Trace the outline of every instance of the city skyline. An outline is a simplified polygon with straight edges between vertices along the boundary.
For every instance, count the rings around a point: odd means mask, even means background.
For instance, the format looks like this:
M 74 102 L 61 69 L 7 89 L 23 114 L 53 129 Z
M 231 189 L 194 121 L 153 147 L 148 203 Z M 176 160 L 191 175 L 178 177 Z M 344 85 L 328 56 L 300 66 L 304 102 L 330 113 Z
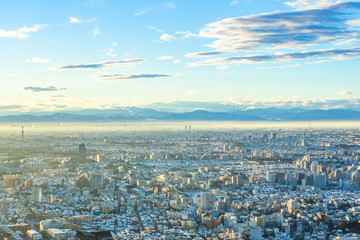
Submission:
M 145 106 L 156 103 L 166 103 L 180 101 L 203 102 L 224 102 L 250 108 L 259 107 L 292 107 L 326 109 L 341 108 L 359 110 L 360 99 L 358 95 L 360 88 L 358 80 L 360 48 L 359 38 L 360 22 L 360 1 L 331 0 L 317 1 L 293 0 L 270 1 L 250 0 L 198 1 L 194 2 L 172 1 L 123 1 L 89 0 L 87 1 L 38 2 L 14 1 L 1 3 L 0 26 L 0 38 L 2 53 L 0 78 L 1 82 L 0 99 L 2 112 L 58 111 L 100 108 L 114 108 L 124 106 Z

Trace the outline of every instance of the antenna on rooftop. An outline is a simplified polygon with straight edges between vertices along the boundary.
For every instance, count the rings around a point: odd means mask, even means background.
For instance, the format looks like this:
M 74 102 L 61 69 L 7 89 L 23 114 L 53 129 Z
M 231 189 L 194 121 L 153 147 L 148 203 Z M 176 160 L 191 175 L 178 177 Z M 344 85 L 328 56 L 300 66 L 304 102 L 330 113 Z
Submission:
M 22 126 L 22 133 L 21 131 L 22 135 L 22 141 L 24 141 L 24 126 Z

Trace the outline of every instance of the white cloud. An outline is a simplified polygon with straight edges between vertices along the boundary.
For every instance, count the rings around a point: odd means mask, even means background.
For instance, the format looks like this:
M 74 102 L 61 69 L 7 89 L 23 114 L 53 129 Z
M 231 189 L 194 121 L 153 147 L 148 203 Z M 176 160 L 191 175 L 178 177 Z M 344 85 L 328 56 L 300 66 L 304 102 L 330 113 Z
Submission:
M 157 32 L 161 33 L 164 32 L 160 29 L 150 25 L 147 25 L 146 28 L 153 30 Z
M 114 47 L 116 47 L 118 44 L 118 42 L 113 42 L 112 45 Z
M 175 64 L 177 64 L 181 63 L 181 59 L 177 59 L 173 60 L 174 65 Z
M 170 34 L 165 33 L 160 36 L 160 40 L 165 41 L 169 41 L 176 40 L 176 37 L 174 35 L 170 35 Z
M 359 42 L 360 40 L 356 39 L 350 39 L 343 41 L 342 41 L 334 44 L 337 45 L 349 45 Z
M 352 92 L 350 91 L 339 91 L 337 92 L 336 93 L 336 94 L 341 96 L 352 95 Z
M 227 65 L 222 65 L 215 67 L 219 70 L 224 70 L 229 69 L 229 66 Z
M 95 28 L 92 30 L 92 34 L 94 38 L 95 37 L 99 35 L 100 33 L 100 29 L 99 28 Z
M 61 70 L 80 69 L 88 70 L 95 69 L 99 69 L 112 67 L 118 65 L 123 65 L 128 66 L 132 64 L 143 62 L 146 61 L 143 59 L 123 59 L 125 60 L 115 61 L 111 61 L 94 63 L 86 64 L 79 64 L 65 65 L 54 67 L 50 70 Z
M 345 22 L 349 25 L 356 26 L 360 26 L 360 19 L 352 19 L 354 20 L 349 20 Z
M 194 90 L 190 89 L 192 90 L 188 90 L 185 92 L 189 95 L 197 95 L 198 93 L 198 91 Z
M 357 37 L 358 33 L 357 29 L 351 28 L 350 24 L 357 24 L 357 21 L 352 21 L 355 16 L 355 12 L 360 10 L 360 2 L 352 2 L 333 5 L 327 8 L 321 8 L 314 10 L 308 10 L 282 11 L 230 18 L 228 18 L 210 23 L 200 30 L 198 37 L 213 39 L 207 46 L 212 48 L 219 52 L 232 52 L 258 50 L 266 51 L 278 49 L 295 49 L 293 48 L 305 49 L 311 46 L 326 44 Z
M 147 10 L 140 10 L 134 13 L 135 16 L 139 16 L 145 14 Z
M 176 8 L 175 4 L 171 3 L 168 3 L 164 5 L 165 7 L 171 9 L 175 9 Z
M 81 20 L 75 17 L 69 17 L 69 22 L 72 23 L 81 23 Z
M 238 0 L 234 0 L 232 1 L 231 1 L 230 5 L 233 6 L 239 4 L 239 1 Z
M 228 102 L 242 106 L 248 109 L 257 108 L 267 108 L 271 107 L 282 108 L 292 108 L 315 109 L 335 109 L 340 107 L 346 109 L 354 109 L 359 110 L 360 102 L 360 98 L 354 98 L 332 99 L 302 99 L 296 95 L 292 97 L 282 97 L 266 99 L 259 101 L 252 100 L 248 98 L 230 98 Z
M 11 38 L 24 39 L 30 37 L 29 33 L 36 32 L 40 30 L 42 28 L 46 26 L 47 25 L 43 25 L 37 24 L 31 27 L 27 27 L 25 26 L 16 30 L 8 30 L 0 29 L 0 38 Z
M 50 62 L 50 60 L 37 57 L 33 57 L 32 59 L 26 59 L 25 62 L 30 63 L 46 63 Z
M 349 2 L 349 0 L 293 0 L 295 1 L 291 1 L 285 2 L 285 4 L 293 8 L 301 10 L 316 9 L 322 8 L 326 8 L 332 5 L 347 2 Z
M 110 49 L 106 54 L 106 55 L 113 57 L 119 56 L 115 53 L 114 54 L 114 49 Z
M 178 31 L 174 34 L 178 34 L 181 35 L 181 38 L 185 39 L 193 37 L 197 37 L 197 34 L 193 33 L 190 31 Z
M 198 66 L 215 65 L 238 64 L 257 64 L 267 62 L 284 62 L 292 60 L 300 60 L 311 59 L 315 58 L 325 60 L 343 60 L 353 58 L 360 57 L 360 47 L 356 48 L 338 49 L 327 49 L 312 51 L 308 51 L 288 53 L 281 53 L 269 55 L 252 55 L 231 57 L 219 58 L 214 58 L 202 61 L 192 63 L 188 63 L 187 66 Z
M 170 60 L 175 58 L 171 56 L 160 56 L 162 57 L 158 57 L 157 60 Z

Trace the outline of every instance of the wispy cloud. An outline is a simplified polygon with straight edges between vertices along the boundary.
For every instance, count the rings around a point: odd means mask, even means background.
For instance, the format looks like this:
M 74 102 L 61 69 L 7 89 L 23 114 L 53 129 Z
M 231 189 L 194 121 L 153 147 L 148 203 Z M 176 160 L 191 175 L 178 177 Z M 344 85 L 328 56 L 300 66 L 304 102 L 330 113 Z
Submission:
M 81 20 L 79 18 L 73 17 L 69 17 L 69 22 L 72 23 L 81 23 Z
M 312 51 L 308 51 L 292 53 L 283 53 L 271 55 L 253 55 L 236 57 L 218 58 L 211 59 L 193 63 L 189 63 L 188 66 L 198 66 L 213 65 L 236 64 L 253 64 L 266 62 L 273 61 L 287 61 L 296 59 L 297 60 L 315 58 L 332 58 L 336 60 L 341 60 L 358 57 L 360 56 L 360 48 L 350 48 L 346 49 L 332 49 Z
M 113 52 L 116 50 L 112 49 L 108 49 L 110 50 L 106 53 L 107 56 L 116 57 L 117 55 L 117 54 Z
M 352 109 L 359 110 L 360 102 L 360 98 L 333 99 L 302 99 L 296 95 L 292 97 L 282 97 L 267 99 L 260 101 L 256 101 L 249 98 L 233 98 L 229 99 L 230 103 L 236 104 L 242 107 L 250 109 L 253 108 L 267 108 L 271 107 L 282 108 L 292 108 L 315 109 L 336 109 L 340 108 L 345 109 Z
M 160 29 L 153 26 L 147 25 L 146 28 L 153 30 L 157 32 L 161 33 L 164 32 Z
M 285 4 L 293 8 L 303 10 L 313 9 L 326 8 L 332 5 L 347 2 L 349 2 L 349 0 L 293 0 L 295 1 L 291 1 L 285 2 Z
M 44 24 L 37 24 L 30 27 L 25 26 L 16 30 L 8 30 L 0 29 L 0 38 L 12 38 L 23 39 L 28 38 L 30 37 L 30 33 L 33 33 L 38 31 L 48 25 Z
M 170 35 L 170 34 L 165 33 L 160 36 L 160 40 L 165 41 L 169 41 L 176 40 L 176 37 L 174 35 Z
M 175 9 L 176 7 L 177 6 L 173 3 L 167 3 L 163 5 L 165 9 L 166 8 L 171 9 Z
M 135 16 L 139 16 L 144 14 L 149 10 L 139 10 L 134 13 Z
M 161 74 L 132 74 L 128 75 L 120 74 L 103 74 L 105 75 L 100 75 L 96 76 L 96 78 L 102 81 L 121 81 L 128 80 L 141 79 L 152 78 L 167 77 L 171 77 L 171 75 Z
M 174 34 L 180 35 L 181 40 L 182 39 L 186 39 L 194 37 L 197 37 L 197 34 L 193 33 L 190 31 L 178 31 Z
M 15 110 L 23 107 L 20 105 L 1 105 L 0 108 L 0 110 Z
M 216 69 L 220 70 L 224 70 L 229 69 L 229 66 L 227 65 L 219 65 L 221 66 L 217 66 Z
M 30 59 L 26 59 L 25 62 L 30 63 L 46 63 L 50 62 L 50 60 L 41 58 L 39 57 L 34 57 Z
M 354 19 L 346 21 L 346 24 L 354 26 L 360 26 L 360 19 Z
M 223 53 L 224 52 L 215 51 L 211 51 L 213 52 L 198 52 L 186 54 L 185 56 L 191 58 L 198 58 L 211 57 L 219 55 Z
M 162 56 L 155 59 L 160 60 L 170 60 L 175 58 L 171 56 L 170 56 Z
M 75 69 L 82 69 L 86 70 L 93 69 L 99 69 L 111 67 L 118 65 L 130 64 L 142 62 L 146 61 L 143 59 L 124 59 L 126 60 L 116 61 L 111 61 L 95 63 L 85 64 L 81 64 L 67 65 L 59 66 L 52 69 L 58 70 Z
M 23 88 L 24 91 L 37 92 L 42 92 L 57 91 L 66 90 L 66 88 L 59 88 L 54 86 L 40 87 L 39 87 L 28 86 Z
M 350 91 L 339 91 L 337 92 L 336 93 L 336 94 L 341 96 L 352 95 L 352 92 Z
M 230 2 L 230 5 L 233 6 L 238 5 L 240 2 L 238 0 L 234 0 Z
M 330 6 L 326 8 L 307 10 L 301 10 L 285 12 L 277 12 L 255 15 L 233 18 L 229 18 L 208 24 L 199 32 L 199 37 L 217 39 L 208 46 L 219 51 L 229 52 L 246 51 L 264 48 L 282 48 L 286 49 L 303 48 L 313 45 L 331 42 L 337 40 L 352 38 L 358 33 L 355 30 L 351 29 L 347 23 L 353 16 L 350 10 L 354 10 L 358 11 L 360 8 L 360 2 L 350 2 Z
M 100 29 L 97 27 L 95 27 L 92 31 L 92 35 L 93 37 L 97 37 L 100 33 Z

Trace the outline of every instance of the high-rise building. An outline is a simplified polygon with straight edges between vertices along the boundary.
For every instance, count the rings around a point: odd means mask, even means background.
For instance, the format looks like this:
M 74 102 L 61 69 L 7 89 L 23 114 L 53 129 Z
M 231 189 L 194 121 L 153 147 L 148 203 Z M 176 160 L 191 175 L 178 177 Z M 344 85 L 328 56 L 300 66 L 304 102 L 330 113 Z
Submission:
M 33 187 L 32 190 L 31 200 L 35 202 L 39 202 L 38 203 L 42 201 L 42 188 L 38 187 Z
M 206 192 L 202 192 L 201 194 L 200 192 L 200 207 L 202 210 L 206 210 L 210 209 L 211 205 L 210 194 Z
M 277 136 L 276 133 L 272 132 L 270 136 L 271 141 L 272 140 L 276 140 Z
M 242 184 L 242 175 L 234 175 L 232 176 L 231 177 L 231 183 L 234 184 L 238 185 Z
M 257 223 L 257 226 L 264 228 L 266 227 L 266 220 L 264 216 L 259 216 L 261 217 L 256 217 L 255 219 Z
M 293 213 L 297 208 L 297 201 L 296 201 L 292 199 L 291 198 L 288 202 L 287 200 L 287 208 L 289 213 Z
M 16 188 L 20 183 L 21 177 L 22 176 L 18 174 L 14 174 L 12 175 L 7 175 L 3 176 L 4 182 L 5 189 L 6 188 Z
M 86 151 L 85 144 L 80 144 L 79 147 L 79 161 L 82 162 L 86 161 Z
M 326 187 L 327 183 L 327 175 L 325 174 L 316 174 L 314 180 L 313 179 L 313 184 L 318 187 L 323 188 L 321 187 Z
M 90 187 L 95 188 L 103 188 L 104 184 L 104 176 L 100 174 L 96 175 L 92 175 L 90 178 Z

